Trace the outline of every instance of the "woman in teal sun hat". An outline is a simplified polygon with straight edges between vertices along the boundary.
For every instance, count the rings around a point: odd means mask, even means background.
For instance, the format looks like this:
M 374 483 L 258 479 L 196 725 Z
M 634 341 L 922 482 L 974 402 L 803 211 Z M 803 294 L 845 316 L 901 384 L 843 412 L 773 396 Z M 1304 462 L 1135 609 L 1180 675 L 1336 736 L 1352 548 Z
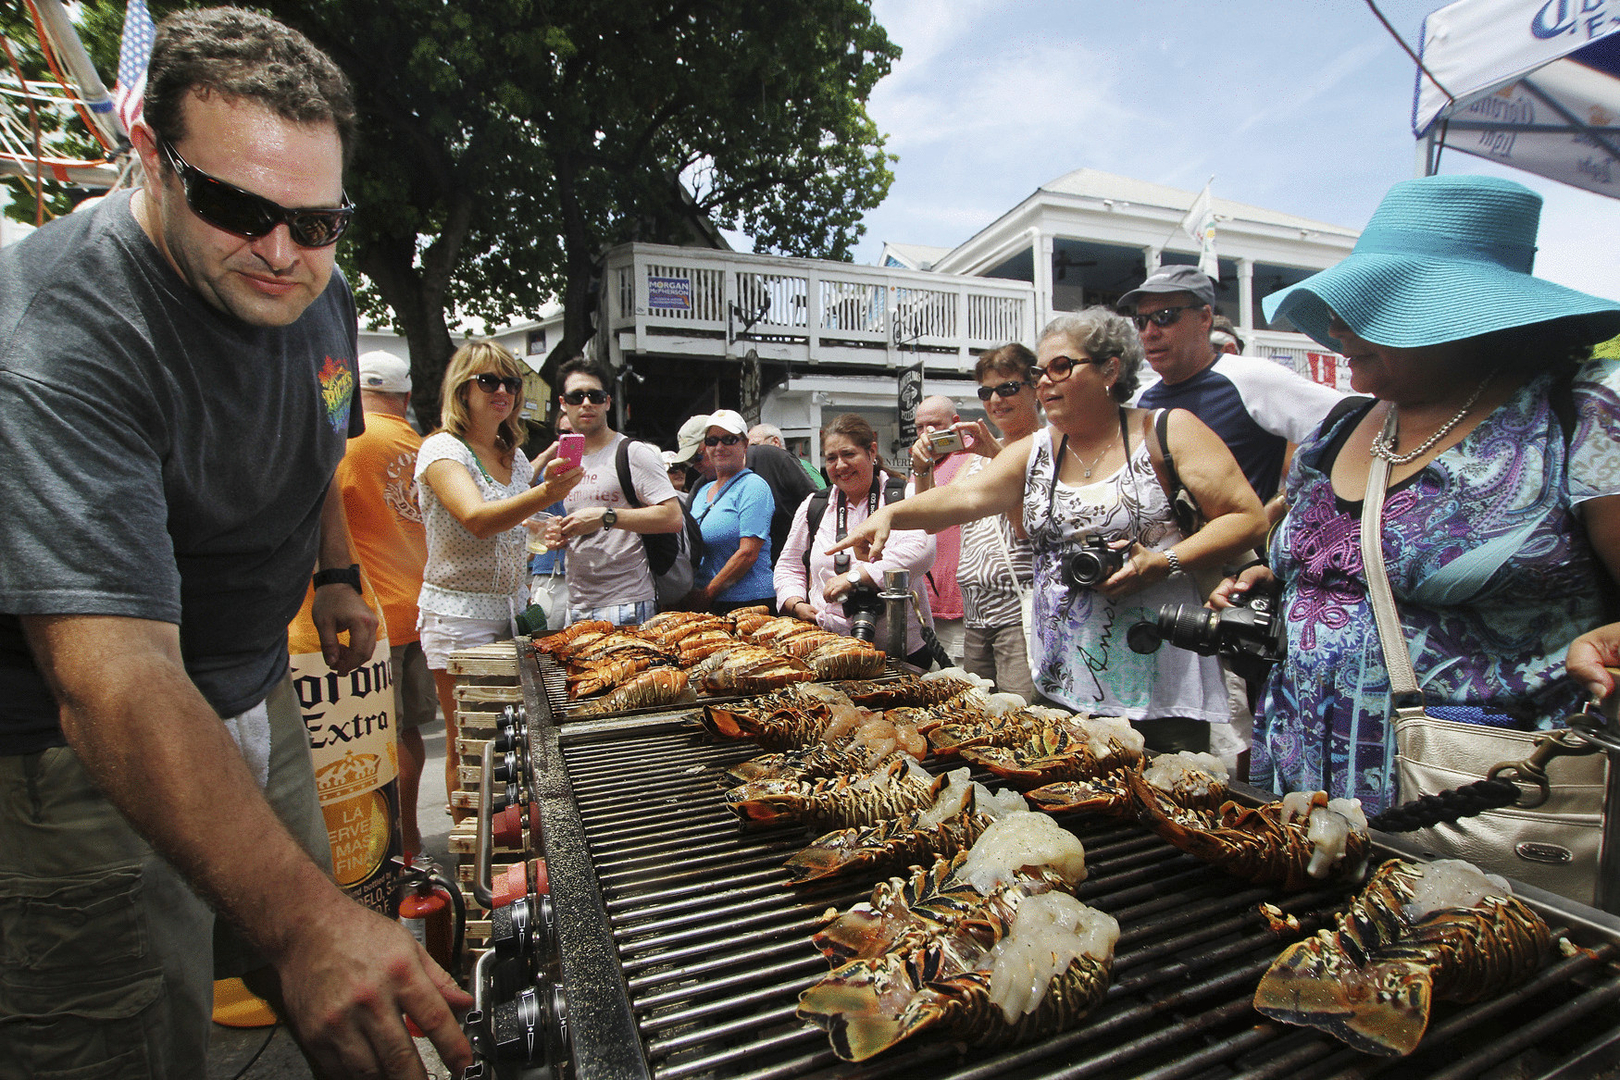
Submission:
M 1218 606 L 1273 574 L 1282 584 L 1288 655 L 1274 669 L 1258 705 L 1251 780 L 1276 791 L 1326 789 L 1332 796 L 1359 797 L 1370 814 L 1397 802 L 1388 678 L 1359 548 L 1359 517 L 1374 454 L 1390 462 L 1382 526 L 1383 552 L 1403 631 L 1430 714 L 1466 722 L 1535 729 L 1581 706 L 1586 688 L 1604 680 L 1599 657 L 1613 658 L 1620 634 L 1613 597 L 1620 572 L 1620 372 L 1614 362 L 1591 361 L 1592 346 L 1620 333 L 1620 305 L 1531 276 L 1541 198 L 1516 182 L 1477 176 L 1435 176 L 1399 183 L 1387 194 L 1348 259 L 1264 300 L 1268 320 L 1284 319 L 1349 360 L 1352 388 L 1372 398 L 1326 424 L 1296 452 L 1286 487 L 1290 511 L 1272 538 L 1269 571 L 1258 567 L 1216 593 Z M 1564 663 L 1578 637 L 1571 671 Z

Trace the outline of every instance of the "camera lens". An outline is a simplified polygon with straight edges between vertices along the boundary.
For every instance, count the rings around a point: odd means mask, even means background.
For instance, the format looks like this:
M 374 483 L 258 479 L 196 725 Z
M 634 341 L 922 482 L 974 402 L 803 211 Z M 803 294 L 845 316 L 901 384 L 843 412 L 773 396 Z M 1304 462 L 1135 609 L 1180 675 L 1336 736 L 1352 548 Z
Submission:
M 1093 588 L 1107 577 L 1106 568 L 1096 553 L 1088 550 L 1083 550 L 1072 555 L 1068 563 L 1067 576 L 1074 586 L 1084 588 Z
M 1220 640 L 1218 613 L 1202 606 L 1184 605 L 1162 606 L 1157 622 L 1160 633 L 1173 645 L 1207 655 L 1213 655 Z

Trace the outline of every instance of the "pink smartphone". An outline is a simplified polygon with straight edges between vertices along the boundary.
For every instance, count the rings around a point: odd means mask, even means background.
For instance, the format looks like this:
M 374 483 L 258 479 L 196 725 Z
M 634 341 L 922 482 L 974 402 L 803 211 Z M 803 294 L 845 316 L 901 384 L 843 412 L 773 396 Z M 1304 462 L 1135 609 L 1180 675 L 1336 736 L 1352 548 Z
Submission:
M 567 463 L 567 469 L 571 470 L 579 466 L 582 458 L 584 447 L 584 435 L 577 433 L 564 433 L 559 437 L 558 444 L 557 459 Z

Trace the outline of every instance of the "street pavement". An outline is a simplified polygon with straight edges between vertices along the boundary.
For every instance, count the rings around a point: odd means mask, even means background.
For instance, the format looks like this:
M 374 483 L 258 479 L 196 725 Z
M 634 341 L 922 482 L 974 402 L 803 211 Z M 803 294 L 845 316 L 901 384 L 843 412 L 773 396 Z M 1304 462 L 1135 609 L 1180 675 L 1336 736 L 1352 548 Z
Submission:
M 311 1071 L 286 1029 L 279 1024 L 273 1028 L 237 1029 L 215 1024 L 212 1029 L 207 1080 L 313 1080 Z M 444 782 L 445 741 L 443 719 L 439 718 L 423 731 L 426 760 L 418 801 L 418 818 L 425 850 L 453 877 L 456 859 L 449 854 L 447 842 L 452 820 L 446 812 L 447 794 Z M 428 1066 L 429 1080 L 449 1080 L 449 1074 L 425 1038 L 417 1040 Z

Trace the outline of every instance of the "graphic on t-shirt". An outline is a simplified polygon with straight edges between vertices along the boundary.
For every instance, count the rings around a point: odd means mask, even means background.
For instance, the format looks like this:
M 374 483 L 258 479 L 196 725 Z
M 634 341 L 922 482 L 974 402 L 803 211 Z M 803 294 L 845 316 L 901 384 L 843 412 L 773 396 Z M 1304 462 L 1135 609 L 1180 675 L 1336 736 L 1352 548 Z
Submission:
M 346 361 L 327 356 L 318 374 L 322 390 L 322 397 L 328 419 L 334 431 L 340 434 L 347 432 L 355 384 L 354 378 Z
M 384 498 L 387 505 L 400 519 L 421 525 L 422 517 L 418 502 L 418 488 L 414 477 L 415 453 L 401 453 L 387 466 Z

